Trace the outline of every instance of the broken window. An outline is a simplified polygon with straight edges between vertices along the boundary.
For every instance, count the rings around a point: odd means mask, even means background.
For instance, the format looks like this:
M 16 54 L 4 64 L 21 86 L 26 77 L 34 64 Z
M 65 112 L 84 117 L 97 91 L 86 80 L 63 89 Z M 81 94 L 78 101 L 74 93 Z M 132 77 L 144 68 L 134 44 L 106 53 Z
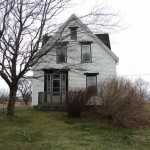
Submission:
M 72 40 L 76 40 L 77 38 L 77 28 L 79 27 L 70 27 L 70 39 Z

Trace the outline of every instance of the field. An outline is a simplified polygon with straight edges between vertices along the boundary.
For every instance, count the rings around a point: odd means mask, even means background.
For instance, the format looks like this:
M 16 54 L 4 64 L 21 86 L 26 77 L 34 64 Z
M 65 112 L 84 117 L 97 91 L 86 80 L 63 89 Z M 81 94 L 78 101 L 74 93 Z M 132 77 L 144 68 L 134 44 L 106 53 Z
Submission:
M 23 110 L 17 110 L 15 119 L 13 120 L 8 119 L 4 114 L 0 113 L 0 149 L 5 150 L 128 150 L 150 150 L 150 130 L 129 130 L 116 128 L 105 123 L 101 121 L 93 121 L 82 116 L 80 119 L 71 119 L 67 118 L 67 114 L 64 112 L 45 112 L 39 111 L 32 109 L 27 109 Z
M 31 102 L 27 103 L 29 104 L 27 106 L 23 101 L 19 102 L 17 101 L 15 104 L 15 108 L 18 109 L 24 109 L 31 108 Z M 8 102 L 1 102 L 0 105 L 0 112 L 5 112 L 6 111 Z

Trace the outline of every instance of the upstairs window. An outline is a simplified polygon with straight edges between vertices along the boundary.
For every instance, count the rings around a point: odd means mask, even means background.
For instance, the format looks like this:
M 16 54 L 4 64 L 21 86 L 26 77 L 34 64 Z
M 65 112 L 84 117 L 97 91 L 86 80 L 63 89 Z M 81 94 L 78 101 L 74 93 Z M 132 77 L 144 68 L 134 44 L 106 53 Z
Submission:
M 59 63 L 66 63 L 67 61 L 67 45 L 61 45 L 57 47 L 56 52 L 56 62 Z
M 77 38 L 77 28 L 79 27 L 69 27 L 70 29 L 70 39 L 72 40 L 76 40 Z
M 91 43 L 81 43 L 81 62 L 92 62 L 91 51 Z

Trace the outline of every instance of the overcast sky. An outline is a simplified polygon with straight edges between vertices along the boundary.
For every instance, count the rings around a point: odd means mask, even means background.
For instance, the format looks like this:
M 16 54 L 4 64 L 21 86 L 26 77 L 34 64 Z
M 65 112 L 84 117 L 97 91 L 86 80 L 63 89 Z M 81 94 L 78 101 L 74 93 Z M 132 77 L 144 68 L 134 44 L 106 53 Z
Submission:
M 123 16 L 123 21 L 128 27 L 128 28 L 116 34 L 114 33 L 111 37 L 112 45 L 112 49 L 120 59 L 119 64 L 117 68 L 117 73 L 120 75 L 138 75 L 135 77 L 141 77 L 150 82 L 150 66 L 149 68 L 150 62 L 150 32 L 150 0 L 120 0 L 122 1 L 116 0 L 109 0 L 107 1 L 111 1 L 114 9 L 118 9 Z
M 121 31 L 112 33 L 110 35 L 111 44 L 112 50 L 119 58 L 119 63 L 117 66 L 117 74 L 125 76 L 126 75 L 132 75 L 127 77 L 137 78 L 140 77 L 144 79 L 149 82 L 150 82 L 150 66 L 149 68 L 150 62 L 150 15 L 150 0 L 73 0 L 73 4 L 77 4 L 72 8 L 70 9 L 63 15 L 67 18 L 63 19 L 65 20 L 73 13 L 78 15 L 76 16 L 80 16 L 83 14 L 88 13 L 89 9 L 90 9 L 94 6 L 99 4 L 103 4 L 110 7 L 112 10 L 119 11 L 122 22 L 127 28 Z M 3 87 L 5 83 L 1 80 L 0 81 L 0 87 Z
M 111 9 L 120 12 L 120 19 L 122 20 L 122 24 L 127 27 L 127 28 L 121 31 L 112 33 L 110 35 L 112 50 L 119 58 L 119 63 L 117 66 L 117 74 L 120 75 L 133 78 L 138 78 L 140 77 L 149 82 L 150 82 L 150 66 L 149 68 L 150 62 L 150 13 L 150 0 L 86 0 L 86 2 L 82 4 L 79 8 L 83 8 L 85 9 L 81 11 L 86 11 L 90 8 L 96 4 L 104 4 L 104 8 L 106 4 L 106 6 L 110 6 Z M 78 8 L 77 10 L 77 5 L 74 13 L 79 14 L 80 14 L 80 12 Z M 132 75 L 130 76 L 125 76 L 127 75 Z

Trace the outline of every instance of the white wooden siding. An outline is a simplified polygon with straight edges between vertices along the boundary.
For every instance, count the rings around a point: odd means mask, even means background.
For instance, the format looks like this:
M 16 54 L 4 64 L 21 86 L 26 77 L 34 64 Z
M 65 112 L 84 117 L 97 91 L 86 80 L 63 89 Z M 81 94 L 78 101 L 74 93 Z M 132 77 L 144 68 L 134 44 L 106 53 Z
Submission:
M 67 63 L 60 64 L 56 64 L 56 53 L 54 48 L 48 55 L 43 57 L 41 60 L 46 62 L 37 64 L 34 68 L 34 76 L 41 76 L 38 80 L 36 79 L 35 78 L 32 82 L 33 88 L 32 101 L 32 105 L 37 105 L 38 103 L 38 92 L 44 92 L 44 72 L 40 71 L 41 72 L 37 72 L 36 70 L 40 70 L 44 68 L 53 68 L 60 69 L 64 67 L 69 67 L 70 69 L 69 73 L 68 74 L 68 82 L 69 86 L 68 87 L 69 89 L 80 88 L 86 88 L 86 77 L 84 74 L 85 72 L 92 73 L 99 73 L 99 75 L 97 75 L 97 80 L 98 82 L 103 79 L 109 77 L 116 76 L 116 62 L 114 58 L 98 43 L 97 43 L 96 39 L 89 34 L 84 32 L 83 34 L 83 32 L 77 35 L 78 39 L 75 41 L 70 40 L 69 38 L 68 38 L 64 40 L 69 41 L 69 42 L 67 50 Z M 81 63 L 81 48 L 80 41 L 92 41 L 91 45 L 92 57 L 92 63 Z M 64 34 L 68 33 L 69 31 L 67 26 L 64 31 Z

